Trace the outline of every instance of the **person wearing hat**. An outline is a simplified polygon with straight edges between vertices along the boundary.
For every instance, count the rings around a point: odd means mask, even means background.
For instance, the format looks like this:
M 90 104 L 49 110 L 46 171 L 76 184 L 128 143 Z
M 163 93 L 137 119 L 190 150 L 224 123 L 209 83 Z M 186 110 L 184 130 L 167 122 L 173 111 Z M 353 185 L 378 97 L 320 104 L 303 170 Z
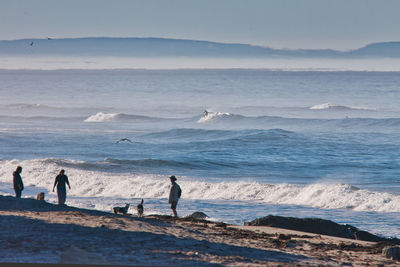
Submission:
M 169 177 L 171 182 L 171 187 L 169 197 L 169 203 L 171 204 L 171 208 L 173 212 L 174 217 L 177 217 L 176 207 L 179 199 L 181 195 L 181 189 L 179 185 L 175 182 L 177 180 L 175 176 L 174 175 Z

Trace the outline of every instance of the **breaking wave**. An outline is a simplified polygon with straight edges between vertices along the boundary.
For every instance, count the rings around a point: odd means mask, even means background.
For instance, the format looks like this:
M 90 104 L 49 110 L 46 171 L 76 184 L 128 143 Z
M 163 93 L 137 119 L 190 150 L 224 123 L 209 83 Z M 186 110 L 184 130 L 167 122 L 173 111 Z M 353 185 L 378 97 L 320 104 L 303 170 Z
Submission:
M 233 115 L 229 113 L 219 112 L 206 112 L 203 117 L 201 117 L 198 121 L 198 123 L 203 123 L 220 118 L 229 118 L 238 115 Z
M 88 118 L 83 121 L 88 122 L 100 122 L 111 121 L 116 120 L 122 116 L 122 114 L 118 113 L 106 113 L 100 112 L 96 114 L 88 117 Z
M 377 192 L 358 188 L 348 184 L 329 184 L 319 183 L 306 185 L 292 184 L 269 184 L 247 181 L 223 182 L 209 182 L 204 180 L 187 177 L 179 177 L 179 183 L 183 191 L 182 197 L 187 199 L 200 200 L 219 200 L 252 201 L 274 204 L 307 206 L 324 209 L 348 209 L 356 211 L 391 212 L 400 212 L 400 196 L 384 192 Z M 0 182 L 10 183 L 9 177 L 16 165 L 22 165 L 27 175 L 23 175 L 25 187 L 34 187 L 40 190 L 44 189 L 51 190 L 54 180 L 60 168 L 65 168 L 74 189 L 69 192 L 73 196 L 98 198 L 105 197 L 157 198 L 167 198 L 169 190 L 169 184 L 166 178 L 169 174 L 161 175 L 126 172 L 112 172 L 103 168 L 96 168 L 96 163 L 88 163 L 76 161 L 48 159 L 38 160 L 15 161 L 0 161 Z
M 336 131 L 341 130 L 352 131 L 350 130 L 379 132 L 381 131 L 397 129 L 400 127 L 400 118 L 385 118 L 353 117 L 351 118 L 347 116 L 343 118 L 295 118 L 275 116 L 269 116 L 265 115 L 261 116 L 244 116 L 239 114 L 235 114 L 220 112 L 210 112 L 197 120 L 197 123 L 214 124 L 222 124 L 230 126 L 241 126 L 246 128 L 261 129 L 281 128 L 284 129 L 288 127 L 299 127 L 307 129 L 314 129 L 316 126 L 318 130 Z M 311 107 L 310 109 L 320 110 L 327 109 L 348 109 L 359 110 L 364 108 L 340 106 L 338 105 L 324 104 Z M 367 109 L 372 111 L 373 109 Z
M 122 121 L 134 120 L 141 121 L 150 121 L 161 120 L 163 119 L 151 117 L 138 115 L 132 115 L 121 113 L 110 113 L 98 112 L 97 114 L 90 116 L 83 121 L 88 122 L 101 122 Z
M 315 105 L 309 108 L 311 110 L 362 110 L 371 111 L 375 111 L 377 110 L 376 108 L 360 107 L 356 107 L 341 105 L 334 104 L 328 103 L 323 103 L 325 104 L 321 104 Z

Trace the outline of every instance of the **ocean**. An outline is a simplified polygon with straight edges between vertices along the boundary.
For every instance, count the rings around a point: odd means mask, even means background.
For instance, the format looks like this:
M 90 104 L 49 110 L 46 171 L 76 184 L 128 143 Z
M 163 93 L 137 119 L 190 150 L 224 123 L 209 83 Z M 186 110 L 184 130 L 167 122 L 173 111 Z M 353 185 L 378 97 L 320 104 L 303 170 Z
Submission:
M 204 212 L 213 220 L 238 224 L 271 214 L 298 217 L 316 217 L 349 224 L 382 236 L 400 238 L 400 72 L 381 71 L 321 70 L 221 69 L 64 69 L 53 70 L 17 69 L 0 69 L 0 194 L 13 196 L 12 173 L 19 164 L 23 167 L 22 176 L 25 186 L 22 196 L 35 198 L 37 193 L 44 192 L 47 201 L 57 204 L 57 195 L 51 191 L 55 177 L 61 168 L 65 169 L 72 187 L 67 193 L 67 205 L 112 212 L 112 206 L 131 203 L 130 213 L 136 214 L 135 206 L 144 198 L 144 214 L 172 214 L 167 200 L 170 183 L 168 177 L 174 174 L 183 191 L 177 210 L 179 216 L 186 216 L 196 211 Z

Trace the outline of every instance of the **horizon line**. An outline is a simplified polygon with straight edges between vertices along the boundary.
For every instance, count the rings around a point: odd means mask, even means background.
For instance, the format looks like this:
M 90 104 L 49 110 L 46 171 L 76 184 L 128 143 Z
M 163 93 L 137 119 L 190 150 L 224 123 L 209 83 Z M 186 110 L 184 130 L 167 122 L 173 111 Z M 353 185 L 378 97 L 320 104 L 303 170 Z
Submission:
M 144 37 L 132 36 L 128 37 L 106 36 L 92 36 L 70 37 L 53 37 L 47 36 L 42 38 L 36 37 L 30 38 L 8 39 L 1 39 L 0 42 L 6 42 L 30 40 L 30 41 L 41 40 L 62 40 L 85 39 L 156 39 L 163 40 L 186 41 L 190 41 L 208 43 L 218 44 L 235 45 L 245 45 L 270 49 L 279 50 L 293 51 L 300 50 L 309 50 L 314 51 L 329 50 L 333 51 L 344 52 L 351 51 L 363 48 L 373 44 L 392 43 L 400 43 L 400 41 L 387 41 L 373 42 L 367 43 L 362 46 L 356 48 L 341 50 L 343 49 L 323 48 L 285 48 L 283 47 L 279 48 L 270 46 L 255 44 L 235 42 L 225 42 L 215 41 L 196 39 L 178 38 L 168 37 L 151 37 L 153 36 Z

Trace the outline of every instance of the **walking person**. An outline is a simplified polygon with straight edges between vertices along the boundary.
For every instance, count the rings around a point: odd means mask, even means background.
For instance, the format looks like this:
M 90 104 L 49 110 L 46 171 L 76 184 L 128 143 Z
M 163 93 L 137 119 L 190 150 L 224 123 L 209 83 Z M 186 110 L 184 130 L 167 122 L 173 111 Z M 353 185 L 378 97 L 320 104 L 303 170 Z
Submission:
M 66 184 L 68 185 L 69 189 L 71 189 L 68 178 L 65 174 L 65 170 L 63 169 L 62 168 L 57 176 L 56 176 L 53 188 L 53 193 L 56 185 L 57 185 L 58 204 L 63 206 L 66 200 Z
M 20 175 L 22 171 L 22 167 L 20 166 L 19 165 L 13 173 L 13 185 L 16 197 L 19 198 L 21 197 L 22 190 L 24 189 L 23 181 L 22 180 L 21 175 Z
M 171 186 L 171 187 L 169 195 L 169 203 L 171 204 L 171 208 L 173 212 L 174 217 L 177 217 L 177 214 L 176 209 L 178 201 L 181 196 L 181 189 L 179 185 L 175 182 L 178 179 L 174 176 L 170 176 Z

